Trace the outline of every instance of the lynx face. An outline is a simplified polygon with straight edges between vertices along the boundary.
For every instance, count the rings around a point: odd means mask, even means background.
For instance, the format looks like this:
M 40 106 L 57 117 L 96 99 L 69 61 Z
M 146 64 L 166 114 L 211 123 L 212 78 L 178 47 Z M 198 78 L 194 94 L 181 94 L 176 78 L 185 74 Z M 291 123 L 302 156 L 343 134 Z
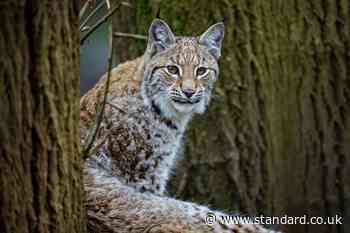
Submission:
M 142 87 L 142 92 L 145 99 L 152 104 L 157 105 L 164 114 L 170 116 L 181 114 L 200 113 L 204 112 L 209 102 L 214 82 L 217 79 L 219 72 L 217 61 L 220 56 L 221 43 L 223 38 L 224 31 L 224 27 L 222 23 L 215 24 L 211 27 L 200 37 L 175 37 L 166 23 L 160 20 L 155 20 L 152 24 L 149 30 L 149 38 L 148 45 L 145 56 L 145 75 Z

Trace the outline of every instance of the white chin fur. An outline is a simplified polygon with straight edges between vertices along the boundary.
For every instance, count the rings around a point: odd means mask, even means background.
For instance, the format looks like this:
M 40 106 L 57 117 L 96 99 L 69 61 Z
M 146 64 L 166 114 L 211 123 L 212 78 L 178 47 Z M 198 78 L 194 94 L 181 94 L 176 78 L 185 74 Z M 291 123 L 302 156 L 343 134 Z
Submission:
M 190 114 L 197 113 L 202 114 L 206 109 L 204 101 L 205 102 L 203 99 L 201 101 L 195 104 L 183 104 L 175 102 L 171 100 L 169 102 L 171 103 L 169 103 L 176 112 L 182 114 L 186 115 L 187 114 L 192 115 Z
M 191 113 L 195 112 L 195 109 L 197 104 L 183 104 L 172 101 L 171 102 L 171 103 L 174 108 L 177 112 L 185 114 L 187 113 Z
M 178 103 L 173 101 L 168 98 L 166 98 L 158 96 L 155 100 L 156 104 L 157 103 L 161 110 L 163 114 L 167 117 L 183 118 L 184 117 L 186 118 L 191 116 L 195 113 L 197 113 L 201 114 L 205 112 L 206 108 L 206 106 L 204 98 L 198 103 L 194 104 L 184 104 Z

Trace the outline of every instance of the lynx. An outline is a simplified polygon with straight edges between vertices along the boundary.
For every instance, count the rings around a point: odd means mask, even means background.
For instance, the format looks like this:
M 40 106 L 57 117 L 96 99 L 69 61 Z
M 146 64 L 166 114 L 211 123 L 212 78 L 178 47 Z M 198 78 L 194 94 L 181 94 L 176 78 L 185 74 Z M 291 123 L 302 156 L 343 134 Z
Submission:
M 199 37 L 175 37 L 168 25 L 160 19 L 155 19 L 150 27 L 147 48 L 143 56 L 120 65 L 112 70 L 110 90 L 103 120 L 95 143 L 96 151 L 85 162 L 84 176 L 87 196 L 86 202 L 88 213 L 90 232 L 247 232 L 270 232 L 260 226 L 246 223 L 236 224 L 224 224 L 218 221 L 212 224 L 206 224 L 207 214 L 214 213 L 218 216 L 223 214 L 193 203 L 176 200 L 166 196 L 166 184 L 177 160 L 186 128 L 194 114 L 204 113 L 209 103 L 213 86 L 219 75 L 218 60 L 221 54 L 221 46 L 224 35 L 224 23 L 218 23 L 212 26 Z M 97 105 L 101 100 L 106 78 L 106 74 L 98 84 L 81 99 L 81 141 L 85 144 L 88 132 L 95 117 Z

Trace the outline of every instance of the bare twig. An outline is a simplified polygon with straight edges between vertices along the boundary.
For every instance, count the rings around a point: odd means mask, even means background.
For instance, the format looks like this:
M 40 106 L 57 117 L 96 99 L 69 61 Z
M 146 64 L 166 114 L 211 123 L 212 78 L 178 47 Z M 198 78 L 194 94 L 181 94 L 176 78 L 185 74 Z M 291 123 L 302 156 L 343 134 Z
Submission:
M 143 40 L 147 40 L 147 36 L 135 34 L 127 33 L 119 32 L 115 32 L 114 35 L 116 37 L 125 37 L 130 38 Z
M 107 9 L 109 10 L 111 6 L 111 5 L 109 0 L 105 0 L 105 1 L 107 5 Z
M 121 5 L 131 8 L 135 8 L 132 6 L 133 5 L 128 2 L 124 2 L 124 1 L 120 3 Z
M 98 140 L 97 139 L 96 145 L 87 152 L 88 153 L 83 155 L 83 159 L 85 159 L 91 156 L 92 155 L 97 153 L 98 151 L 104 144 L 110 135 L 110 133 L 106 133 L 106 134 L 102 139 Z
M 88 7 L 91 3 L 91 0 L 86 0 L 82 8 L 79 13 L 79 16 L 80 20 L 81 20 L 85 13 Z
M 86 26 L 80 29 L 81 32 L 87 31 L 91 28 L 88 26 Z
M 110 101 L 107 100 L 106 104 L 107 103 L 108 104 L 113 108 L 117 110 L 126 114 L 127 112 L 120 107 Z
M 90 155 L 90 151 L 93 145 L 98 133 L 100 126 L 102 122 L 106 103 L 107 101 L 107 97 L 109 90 L 111 71 L 113 63 L 113 57 L 112 57 L 114 49 L 113 46 L 113 25 L 112 22 L 109 26 L 110 35 L 109 36 L 109 46 L 108 63 L 108 67 L 107 78 L 105 86 L 103 99 L 102 106 L 98 115 L 96 124 L 93 130 L 91 138 L 90 136 L 87 138 L 91 139 L 88 141 L 88 145 L 86 147 L 83 151 L 83 158 L 85 159 Z M 112 15 L 115 10 L 121 5 L 117 4 L 119 5 L 117 6 L 111 10 L 109 8 L 110 12 L 108 14 L 108 15 Z M 107 6 L 110 6 L 108 1 Z M 98 149 L 99 145 L 97 145 Z
M 120 8 L 121 4 L 117 4 L 114 8 L 110 10 L 108 14 L 103 17 L 91 27 L 91 29 L 81 38 L 80 42 L 81 46 L 84 42 L 90 35 L 92 33 L 101 25 L 105 22 Z
M 103 2 L 102 2 L 89 14 L 81 24 L 79 28 L 80 31 L 82 31 L 82 30 L 93 16 L 97 13 L 98 10 L 102 8 L 105 4 L 104 0 Z

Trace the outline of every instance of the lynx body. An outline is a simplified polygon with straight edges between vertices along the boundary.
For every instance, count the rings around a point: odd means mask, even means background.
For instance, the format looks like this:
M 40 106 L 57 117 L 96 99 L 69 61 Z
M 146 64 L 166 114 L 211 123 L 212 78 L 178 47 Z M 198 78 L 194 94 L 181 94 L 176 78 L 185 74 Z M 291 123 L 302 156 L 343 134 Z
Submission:
M 160 21 L 155 21 L 151 27 L 148 47 L 143 57 L 115 69 L 112 73 L 112 87 L 117 84 L 116 80 L 120 79 L 126 82 L 131 78 L 135 81 L 132 87 L 128 85 L 123 86 L 124 90 L 118 95 L 110 95 L 106 112 L 99 136 L 105 140 L 96 154 L 89 159 L 88 166 L 95 168 L 103 168 L 109 175 L 118 177 L 120 181 L 141 191 L 148 191 L 159 194 L 164 192 L 170 172 L 174 165 L 185 129 L 193 114 L 204 112 L 209 102 L 213 84 L 219 74 L 217 61 L 219 57 L 223 32 L 223 24 L 217 24 L 213 26 L 201 37 L 175 37 L 166 24 Z M 82 99 L 82 107 L 86 103 L 90 93 Z M 129 74 L 124 73 L 126 67 L 130 72 Z M 100 82 L 106 82 L 103 78 Z M 97 91 L 92 89 L 91 93 Z M 90 111 L 95 109 L 95 105 Z
M 186 128 L 194 114 L 205 112 L 210 100 L 213 85 L 219 74 L 218 63 L 224 31 L 223 23 L 215 24 L 199 37 L 175 37 L 165 22 L 156 19 L 150 27 L 148 45 L 144 56 L 120 65 L 112 71 L 110 90 L 103 121 L 95 144 L 96 152 L 85 161 L 84 174 L 90 232 L 182 232 L 237 232 L 246 233 L 251 232 L 260 233 L 269 231 L 257 225 L 251 224 L 226 225 L 219 222 L 209 225 L 205 223 L 207 214 L 213 212 L 206 207 L 165 197 L 166 185 L 179 153 Z M 97 106 L 101 101 L 104 89 L 106 75 L 98 84 L 81 99 L 81 142 L 85 144 L 89 130 L 94 121 Z

